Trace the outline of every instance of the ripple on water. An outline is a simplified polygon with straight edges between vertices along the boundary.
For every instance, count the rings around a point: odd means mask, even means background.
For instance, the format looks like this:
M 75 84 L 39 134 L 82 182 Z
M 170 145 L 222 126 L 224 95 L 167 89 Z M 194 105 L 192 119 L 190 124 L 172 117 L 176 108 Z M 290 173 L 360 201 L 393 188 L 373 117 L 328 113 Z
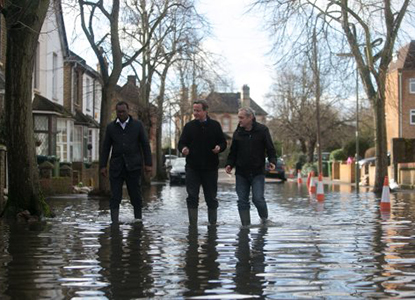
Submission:
M 143 298 L 188 299 L 238 299 L 267 298 L 272 299 L 327 298 L 334 299 L 401 298 L 415 298 L 415 249 L 414 214 L 410 208 L 415 200 L 410 194 L 392 195 L 392 210 L 387 213 L 379 212 L 378 199 L 371 193 L 356 194 L 326 186 L 326 197 L 323 203 L 318 202 L 303 189 L 289 183 L 266 185 L 270 222 L 262 226 L 254 208 L 251 208 L 252 227 L 240 229 L 234 185 L 219 186 L 218 193 L 220 202 L 217 227 L 207 227 L 207 210 L 202 194 L 199 209 L 199 227 L 187 227 L 186 191 L 184 186 L 154 185 L 145 193 L 147 201 L 143 209 L 143 223 L 135 223 L 130 203 L 125 200 L 121 203 L 120 226 L 110 226 L 107 200 L 80 198 L 58 198 L 49 201 L 58 216 L 36 225 L 19 224 L 0 222 L 0 294 L 11 299 L 55 298 L 60 299 L 120 299 Z

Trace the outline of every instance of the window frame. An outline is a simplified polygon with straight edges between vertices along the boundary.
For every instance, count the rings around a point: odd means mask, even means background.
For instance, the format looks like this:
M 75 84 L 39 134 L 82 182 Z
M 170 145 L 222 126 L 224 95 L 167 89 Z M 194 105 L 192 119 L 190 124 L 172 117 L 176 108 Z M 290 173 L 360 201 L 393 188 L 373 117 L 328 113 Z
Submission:
M 415 78 L 409 78 L 409 93 L 411 94 L 415 94 Z
M 411 109 L 409 112 L 410 116 L 409 114 L 409 121 L 410 125 L 415 125 L 415 109 Z

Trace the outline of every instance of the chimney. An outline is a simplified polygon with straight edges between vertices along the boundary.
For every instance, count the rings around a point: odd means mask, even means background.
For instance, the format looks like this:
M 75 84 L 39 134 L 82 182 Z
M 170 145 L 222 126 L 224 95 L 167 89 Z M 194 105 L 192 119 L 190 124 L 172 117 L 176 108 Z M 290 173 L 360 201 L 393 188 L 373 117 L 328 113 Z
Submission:
M 250 99 L 250 90 L 249 86 L 245 84 L 242 88 L 242 107 L 249 107 L 251 106 Z
M 136 79 L 135 75 L 129 75 L 127 78 L 127 82 L 128 84 L 132 84 L 132 85 L 136 86 Z

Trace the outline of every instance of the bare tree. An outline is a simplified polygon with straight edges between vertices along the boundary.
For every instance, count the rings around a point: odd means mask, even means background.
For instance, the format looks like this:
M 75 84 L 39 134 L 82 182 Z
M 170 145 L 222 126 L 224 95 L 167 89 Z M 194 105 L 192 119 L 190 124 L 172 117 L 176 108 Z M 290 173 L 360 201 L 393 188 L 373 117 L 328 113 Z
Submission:
M 317 108 L 314 87 L 314 72 L 309 73 L 305 64 L 297 68 L 283 69 L 278 72 L 280 75 L 275 79 L 270 92 L 267 96 L 268 105 L 271 107 L 274 117 L 270 122 L 270 127 L 275 136 L 275 139 L 281 140 L 293 145 L 299 144 L 301 151 L 306 154 L 308 162 L 314 162 L 314 153 L 317 143 L 317 135 L 318 131 L 316 119 Z M 345 125 L 348 119 L 343 119 L 335 104 L 339 101 L 337 98 L 331 99 L 324 95 L 324 89 L 322 89 L 320 106 L 321 142 L 319 143 L 330 146 L 336 141 L 339 145 L 345 137 Z
M 147 40 L 136 48 L 124 49 L 120 37 L 120 32 L 126 28 L 120 28 L 120 0 L 113 0 L 111 5 L 105 3 L 101 0 L 90 1 L 82 0 L 78 0 L 79 5 L 82 28 L 98 60 L 100 68 L 100 73 L 103 85 L 102 90 L 101 115 L 100 122 L 100 138 L 99 149 L 101 153 L 106 127 L 110 120 L 111 112 L 111 101 L 113 98 L 116 85 L 124 68 L 131 65 L 134 60 L 141 54 L 148 51 L 149 42 L 159 24 L 166 15 L 169 8 L 169 1 L 165 1 L 162 5 L 162 9 L 160 13 L 147 29 L 146 34 Z M 108 182 L 100 173 L 99 190 L 102 192 L 109 192 Z
M 17 0 L 15 1 L 6 1 L 0 5 L 0 9 L 5 18 L 7 30 L 6 75 L 6 85 L 5 94 L 6 110 L 5 114 L 7 131 L 8 162 L 9 178 L 9 199 L 7 209 L 13 214 L 23 210 L 29 210 L 31 214 L 40 216 L 48 213 L 48 208 L 41 194 L 34 142 L 32 108 L 32 77 L 35 55 L 40 32 L 49 6 L 49 0 Z
M 385 113 L 385 82 L 389 64 L 392 59 L 392 54 L 405 16 L 409 14 L 409 6 L 414 4 L 412 0 L 402 0 L 398 3 L 387 0 L 362 1 L 358 0 L 319 1 L 305 0 L 292 1 L 258 0 L 254 4 L 265 6 L 269 19 L 269 27 L 274 34 L 275 40 L 274 53 L 285 53 L 279 57 L 281 62 L 305 50 L 309 44 L 308 35 L 304 34 L 317 24 L 320 24 L 321 38 L 334 55 L 343 51 L 345 46 L 353 56 L 356 64 L 367 96 L 374 111 L 374 115 L 376 150 L 376 175 L 374 191 L 381 191 L 384 178 L 387 174 L 387 145 Z

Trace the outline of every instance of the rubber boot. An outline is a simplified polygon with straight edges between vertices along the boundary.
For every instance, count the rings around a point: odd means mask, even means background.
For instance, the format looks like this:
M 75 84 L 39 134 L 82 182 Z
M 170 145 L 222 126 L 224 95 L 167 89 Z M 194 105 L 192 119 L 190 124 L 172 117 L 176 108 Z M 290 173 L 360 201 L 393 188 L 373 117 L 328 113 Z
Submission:
M 249 226 L 251 224 L 250 215 L 250 210 L 239 210 L 240 219 L 241 219 L 242 226 Z
M 189 225 L 194 226 L 192 225 L 197 225 L 198 221 L 198 209 L 196 208 L 188 208 Z
M 111 209 L 111 220 L 113 224 L 114 222 L 114 224 L 119 222 L 119 209 Z
M 216 225 L 217 221 L 217 209 L 208 209 L 208 220 L 210 225 Z
M 141 221 L 142 217 L 142 209 L 141 207 L 137 208 L 134 207 L 134 215 L 135 219 L 140 219 Z
M 258 208 L 258 213 L 262 223 L 266 223 L 266 222 L 268 218 L 268 210 L 266 206 L 265 208 L 259 209 Z

